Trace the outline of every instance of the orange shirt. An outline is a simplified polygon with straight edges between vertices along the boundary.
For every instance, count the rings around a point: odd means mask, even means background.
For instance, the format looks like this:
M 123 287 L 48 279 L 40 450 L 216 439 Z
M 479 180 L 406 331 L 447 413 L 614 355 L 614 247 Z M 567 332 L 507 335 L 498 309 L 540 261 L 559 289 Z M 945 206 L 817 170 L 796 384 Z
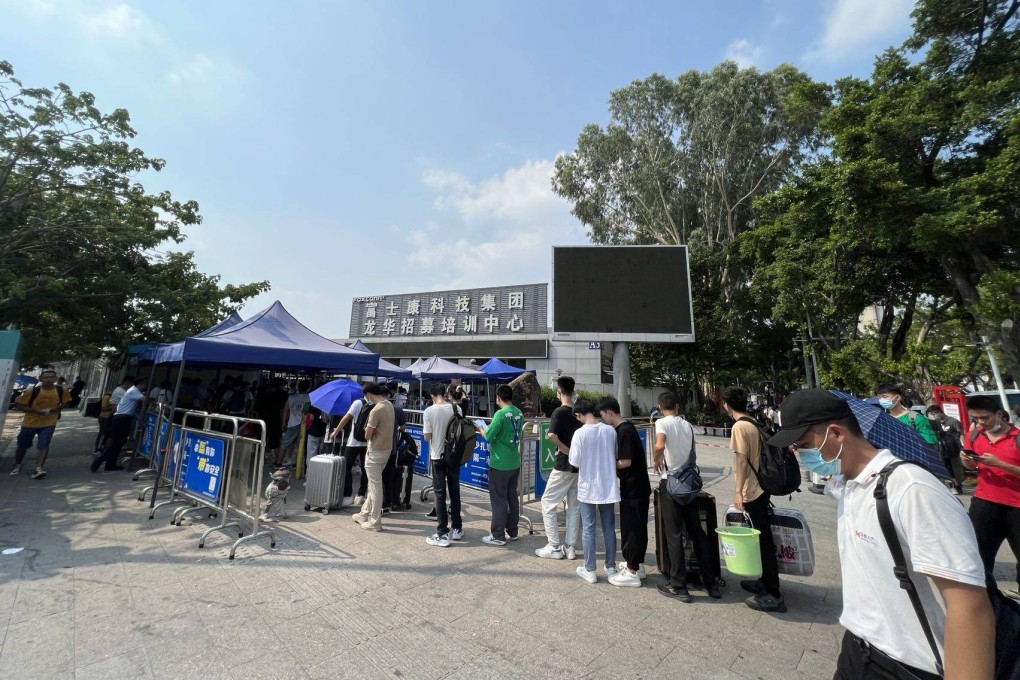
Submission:
M 55 425 L 59 417 L 58 406 L 69 403 L 71 399 L 68 389 L 63 389 L 63 399 L 59 399 L 59 391 L 55 386 L 48 389 L 38 386 L 38 393 L 30 407 L 34 409 L 51 409 L 50 413 L 25 413 L 23 426 L 30 428 L 41 428 Z M 37 387 L 33 387 L 22 393 L 15 402 L 19 406 L 28 408 L 34 391 Z

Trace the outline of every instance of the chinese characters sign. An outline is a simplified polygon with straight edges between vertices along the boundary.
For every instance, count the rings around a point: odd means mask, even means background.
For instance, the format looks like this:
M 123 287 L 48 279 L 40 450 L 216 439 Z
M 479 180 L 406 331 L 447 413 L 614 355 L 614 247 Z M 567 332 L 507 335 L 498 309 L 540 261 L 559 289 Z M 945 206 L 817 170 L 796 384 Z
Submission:
M 547 330 L 547 283 L 517 286 L 355 298 L 353 302 L 350 336 L 360 338 L 511 336 L 531 334 L 545 334 Z
M 192 432 L 186 432 L 183 441 L 184 455 L 181 488 L 190 494 L 214 504 L 218 502 L 224 472 L 225 456 L 225 440 L 221 438 Z

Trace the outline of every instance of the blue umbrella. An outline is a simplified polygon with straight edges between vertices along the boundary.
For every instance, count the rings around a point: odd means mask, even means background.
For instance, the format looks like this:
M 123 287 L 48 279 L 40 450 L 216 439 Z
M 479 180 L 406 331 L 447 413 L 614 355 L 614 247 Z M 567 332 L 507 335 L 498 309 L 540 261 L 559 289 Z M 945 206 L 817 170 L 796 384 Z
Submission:
M 352 403 L 363 396 L 362 389 L 357 382 L 346 379 L 339 379 L 327 383 L 312 391 L 309 396 L 312 405 L 331 415 L 338 415 L 345 414 L 349 409 Z
M 897 458 L 919 464 L 940 479 L 948 479 L 952 477 L 946 469 L 936 446 L 927 443 L 913 428 L 891 416 L 883 409 L 853 396 L 836 390 L 829 390 L 834 394 L 846 400 L 858 421 L 867 440 L 874 446 L 881 449 L 889 449 Z M 921 413 L 917 417 L 925 417 Z

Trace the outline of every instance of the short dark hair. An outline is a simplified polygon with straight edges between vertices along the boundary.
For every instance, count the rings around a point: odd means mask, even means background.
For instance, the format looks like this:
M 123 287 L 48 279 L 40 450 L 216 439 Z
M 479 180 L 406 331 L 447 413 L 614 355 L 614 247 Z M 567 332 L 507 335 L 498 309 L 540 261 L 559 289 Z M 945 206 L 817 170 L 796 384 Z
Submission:
M 571 397 L 574 393 L 576 381 L 571 377 L 567 376 L 562 376 L 556 379 L 557 388 L 563 393 Z
M 676 411 L 678 408 L 678 401 L 676 395 L 669 391 L 661 393 L 658 397 L 657 404 L 661 410 L 665 410 Z
M 608 411 L 618 415 L 621 414 L 620 404 L 616 398 L 611 396 L 604 396 L 596 403 L 595 410 L 600 413 L 604 411 Z
M 986 395 L 969 396 L 966 400 L 966 405 L 969 410 L 984 410 L 994 413 L 1003 411 L 1001 401 L 994 397 Z
M 435 383 L 429 386 L 429 394 L 433 396 L 445 396 L 447 390 L 447 386 L 442 383 Z
M 927 413 L 944 413 L 943 409 L 937 404 L 933 404 L 928 406 L 926 410 Z
M 513 397 L 513 389 L 508 385 L 499 385 L 496 390 L 496 397 L 505 403 L 512 403 Z
M 310 386 L 310 381 L 306 379 L 299 382 L 297 387 L 299 392 L 304 392 L 308 390 Z
M 901 397 L 905 396 L 902 388 L 897 385 L 890 383 L 885 383 L 887 384 L 882 384 L 877 387 L 875 394 L 887 393 L 899 395 Z
M 367 395 L 381 396 L 384 395 L 384 388 L 379 383 L 373 382 L 368 382 L 363 387 L 363 393 Z
M 127 375 L 122 379 L 121 384 L 127 383 L 129 382 L 133 384 L 134 382 L 134 377 L 129 375 Z
M 56 371 L 52 369 L 44 369 L 40 374 L 40 378 L 47 373 L 51 373 L 55 376 L 57 375 Z
M 748 405 L 748 391 L 742 387 L 736 386 L 731 386 L 726 388 L 722 392 L 722 399 L 724 403 L 734 410 L 741 412 L 746 412 Z
M 850 417 L 832 421 L 829 423 L 824 423 L 810 426 L 814 429 L 820 428 L 830 424 L 840 425 L 849 431 L 852 436 L 864 438 L 864 434 L 856 417 L 852 415 Z
M 133 383 L 136 386 L 147 382 L 147 378 L 145 376 L 141 376 L 134 380 Z
M 590 400 L 582 398 L 576 401 L 573 407 L 573 413 L 576 415 L 586 415 L 595 413 L 595 408 Z

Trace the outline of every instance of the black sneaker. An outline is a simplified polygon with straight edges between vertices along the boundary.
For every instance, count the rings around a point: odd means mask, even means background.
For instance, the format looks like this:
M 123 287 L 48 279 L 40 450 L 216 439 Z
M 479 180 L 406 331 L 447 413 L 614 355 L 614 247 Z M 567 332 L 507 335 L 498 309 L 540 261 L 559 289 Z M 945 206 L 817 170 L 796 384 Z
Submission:
M 435 507 L 429 511 L 426 515 L 427 518 L 433 519 L 437 518 L 437 511 Z
M 744 580 L 740 581 L 741 588 L 750 593 L 757 595 L 764 593 L 764 587 L 761 580 Z
M 706 586 L 706 591 L 709 597 L 713 599 L 721 599 L 722 596 L 719 587 L 714 582 Z
M 115 465 L 111 467 L 105 467 L 105 471 L 107 472 L 122 471 L 126 469 L 126 468 L 120 465 Z
M 777 598 L 771 594 L 763 593 L 746 599 L 745 602 L 748 607 L 754 610 L 765 612 L 785 613 L 788 610 L 782 597 Z
M 678 600 L 682 602 L 688 603 L 692 602 L 692 598 L 687 587 L 676 587 L 668 583 L 663 583 L 656 586 L 659 593 L 667 597 Z

